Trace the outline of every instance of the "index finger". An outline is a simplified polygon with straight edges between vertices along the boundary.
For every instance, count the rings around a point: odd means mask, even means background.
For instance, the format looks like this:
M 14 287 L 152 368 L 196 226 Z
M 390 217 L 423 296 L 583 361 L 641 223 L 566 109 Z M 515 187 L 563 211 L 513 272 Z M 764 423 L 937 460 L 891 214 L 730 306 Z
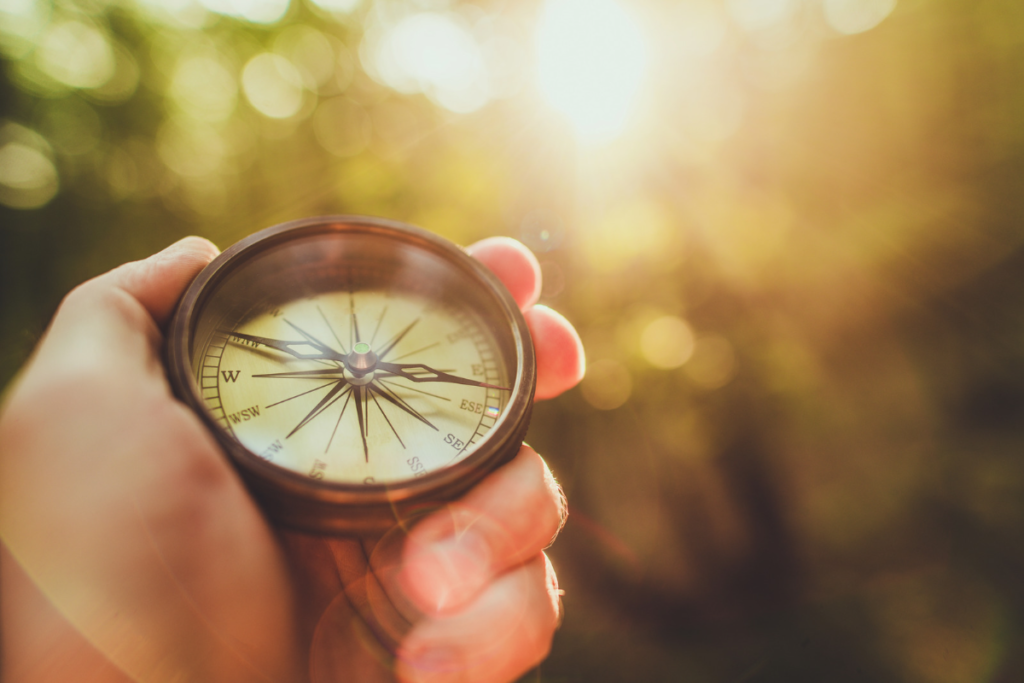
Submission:
M 417 524 L 410 532 L 405 545 L 403 566 L 399 580 L 407 596 L 425 613 L 434 614 L 453 611 L 468 603 L 497 576 L 534 558 L 553 541 L 564 521 L 567 509 L 562 492 L 544 460 L 530 446 L 524 445 L 514 459 L 491 474 L 465 496 Z
M 541 290 L 541 270 L 536 258 L 522 243 L 507 237 L 491 237 L 470 246 L 467 251 L 494 272 L 510 292 L 524 314 L 533 339 L 538 372 L 535 400 L 551 399 L 576 385 L 585 374 L 585 356 L 579 336 L 569 321 L 556 312 L 544 306 L 536 306 Z
M 510 237 L 489 237 L 466 248 L 468 253 L 488 267 L 502 282 L 511 294 L 521 310 L 525 311 L 534 305 L 540 297 L 542 280 L 540 266 L 535 256 L 526 246 Z

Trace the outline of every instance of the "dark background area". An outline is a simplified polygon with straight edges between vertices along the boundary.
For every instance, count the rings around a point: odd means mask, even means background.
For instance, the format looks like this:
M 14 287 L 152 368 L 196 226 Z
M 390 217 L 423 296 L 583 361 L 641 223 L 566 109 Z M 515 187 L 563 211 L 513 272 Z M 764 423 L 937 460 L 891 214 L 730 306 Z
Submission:
M 0 10 L 0 383 L 13 380 L 66 291 L 83 280 L 194 233 L 226 246 L 254 231 L 288 219 L 327 213 L 363 213 L 412 222 L 465 244 L 489 235 L 511 234 L 535 249 L 545 271 L 543 302 L 560 310 L 580 329 L 590 368 L 582 387 L 537 407 L 529 441 L 545 455 L 568 492 L 572 513 L 552 556 L 564 589 L 567 615 L 549 658 L 530 681 L 869 681 L 1024 681 L 1024 6 L 1017 0 L 695 0 L 595 1 L 558 35 L 563 58 L 591 33 L 608 59 L 576 66 L 607 86 L 566 118 L 543 78 L 557 68 L 533 44 L 545 3 L 403 0 L 164 3 L 103 0 L 23 1 Z M 587 114 L 629 103 L 629 118 L 598 143 L 586 138 Z M 619 10 L 634 18 L 647 52 L 641 70 L 629 22 L 609 34 L 599 21 Z

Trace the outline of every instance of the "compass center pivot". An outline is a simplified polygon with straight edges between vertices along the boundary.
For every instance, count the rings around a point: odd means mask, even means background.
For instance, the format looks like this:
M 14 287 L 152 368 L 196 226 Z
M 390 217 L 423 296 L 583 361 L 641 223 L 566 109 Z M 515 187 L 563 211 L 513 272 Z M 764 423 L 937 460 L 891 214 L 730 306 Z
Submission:
M 357 342 L 344 359 L 345 368 L 352 375 L 348 379 L 349 383 L 357 385 L 364 385 L 372 381 L 378 358 L 367 342 Z

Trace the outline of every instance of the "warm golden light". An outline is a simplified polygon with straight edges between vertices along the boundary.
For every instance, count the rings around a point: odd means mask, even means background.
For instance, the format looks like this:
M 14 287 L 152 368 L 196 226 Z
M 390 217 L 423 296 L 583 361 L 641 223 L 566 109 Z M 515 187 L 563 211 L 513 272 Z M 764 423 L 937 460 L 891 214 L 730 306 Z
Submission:
M 875 27 L 895 10 L 896 0 L 823 0 L 823 10 L 826 21 L 833 28 L 840 33 L 849 34 L 861 33 Z
M 489 98 L 488 76 L 481 52 L 470 26 L 454 13 L 417 12 L 403 17 L 393 24 L 387 24 L 379 34 L 375 33 L 368 39 L 366 51 L 370 64 L 380 81 L 401 92 L 410 93 L 421 92 L 436 103 L 452 111 L 466 113 L 474 111 L 486 104 Z
M 536 34 L 536 41 L 539 87 L 548 103 L 568 118 L 581 139 L 591 142 L 609 140 L 622 132 L 634 110 L 647 68 L 647 47 L 645 38 L 635 17 L 614 0 L 548 0 L 542 12 Z

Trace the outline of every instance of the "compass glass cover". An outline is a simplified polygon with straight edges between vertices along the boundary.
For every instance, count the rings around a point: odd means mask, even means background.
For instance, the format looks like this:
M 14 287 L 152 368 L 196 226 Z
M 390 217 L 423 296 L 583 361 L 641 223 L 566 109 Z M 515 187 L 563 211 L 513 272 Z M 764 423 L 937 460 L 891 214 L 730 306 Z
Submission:
M 209 417 L 256 457 L 307 478 L 344 485 L 391 484 L 424 476 L 467 458 L 486 440 L 489 432 L 501 421 L 516 381 L 516 349 L 496 298 L 472 274 L 425 245 L 384 232 L 356 232 L 316 234 L 267 245 L 222 275 L 201 299 L 189 341 L 193 380 Z

